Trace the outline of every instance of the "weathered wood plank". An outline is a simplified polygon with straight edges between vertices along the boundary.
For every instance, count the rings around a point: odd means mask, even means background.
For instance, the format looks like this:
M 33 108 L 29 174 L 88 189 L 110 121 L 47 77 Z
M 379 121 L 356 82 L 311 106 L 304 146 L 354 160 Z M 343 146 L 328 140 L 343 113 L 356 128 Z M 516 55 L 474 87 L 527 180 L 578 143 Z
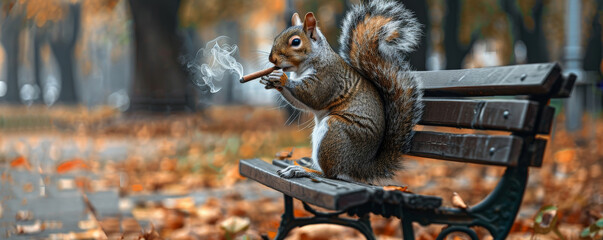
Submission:
M 443 133 L 423 131 L 417 131 L 414 136 L 409 154 L 417 156 L 439 159 L 490 165 L 511 166 L 516 166 L 522 149 L 523 140 L 519 137 L 515 136 L 460 134 Z
M 352 206 L 356 206 L 365 203 L 369 200 L 369 195 L 367 188 L 351 184 L 344 185 L 340 184 L 331 184 L 326 181 L 314 181 L 308 178 L 299 178 L 285 179 L 278 176 L 276 172 L 280 167 L 271 164 L 258 159 L 252 159 L 248 160 L 241 160 L 239 163 L 239 170 L 241 175 L 247 177 L 285 194 L 301 200 L 305 202 L 331 210 L 336 210 L 345 209 Z
M 505 95 L 545 95 L 549 93 L 554 82 L 561 74 L 560 67 L 555 63 L 546 63 L 542 64 L 532 64 L 471 69 L 433 71 L 418 71 L 414 73 L 421 78 L 423 83 L 423 88 L 425 96 L 433 97 L 440 96 L 482 96 Z
M 441 206 L 442 202 L 441 198 L 436 196 L 422 195 L 411 193 L 396 191 L 385 191 L 382 186 L 370 185 L 358 182 L 350 182 L 342 180 L 319 178 L 317 180 L 331 185 L 355 188 L 360 187 L 366 188 L 370 195 L 369 202 L 360 208 L 365 208 L 368 206 L 369 210 L 376 214 L 387 214 L 385 213 L 378 213 L 383 204 L 395 205 L 397 209 L 401 205 L 407 208 L 416 209 L 435 209 Z M 281 168 L 285 168 L 292 165 L 292 160 L 273 160 L 272 164 Z M 305 166 L 309 167 L 308 163 L 300 162 L 300 160 L 296 160 L 299 165 Z M 339 201 L 346 200 L 347 199 L 342 199 Z M 381 207 L 377 207 L 378 204 Z
M 451 127 L 481 129 L 492 130 L 501 130 L 519 132 L 529 132 L 533 130 L 538 110 L 538 103 L 526 100 L 470 100 L 448 99 L 430 99 L 426 98 L 424 101 L 425 106 L 423 116 L 419 124 L 428 125 L 447 126 Z

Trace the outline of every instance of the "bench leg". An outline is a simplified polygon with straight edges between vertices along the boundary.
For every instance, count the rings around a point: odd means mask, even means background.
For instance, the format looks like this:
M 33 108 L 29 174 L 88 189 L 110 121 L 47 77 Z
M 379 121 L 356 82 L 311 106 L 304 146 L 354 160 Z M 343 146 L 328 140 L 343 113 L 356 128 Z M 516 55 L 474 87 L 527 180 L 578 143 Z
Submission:
M 275 240 L 280 240 L 284 239 L 292 228 L 297 227 L 293 224 L 292 224 L 294 220 L 293 209 L 292 197 L 288 196 L 289 195 L 284 195 L 284 212 L 281 218 L 281 221 Z
M 402 229 L 403 239 L 406 240 L 414 240 L 414 230 L 412 224 L 412 220 L 408 218 L 403 217 L 401 225 L 402 225 Z
M 283 240 L 291 230 L 296 227 L 300 227 L 313 224 L 333 224 L 350 227 L 354 228 L 363 234 L 367 240 L 376 240 L 370 224 L 369 214 L 365 214 L 356 220 L 337 217 L 344 212 L 325 213 L 319 212 L 313 209 L 308 205 L 304 203 L 304 208 L 309 212 L 314 214 L 314 217 L 295 218 L 293 214 L 293 198 L 287 195 L 284 195 L 284 204 L 285 210 L 282 216 L 281 222 L 275 240 Z
M 495 240 L 504 240 L 511 229 L 520 207 L 527 182 L 528 172 L 528 167 L 524 165 L 514 167 L 508 167 L 497 186 L 482 202 L 467 209 L 447 208 L 442 207 L 436 210 L 429 211 L 425 211 L 413 209 L 404 209 L 402 217 L 402 222 L 405 240 L 414 239 L 412 235 L 412 221 L 417 222 L 423 225 L 434 224 L 446 224 L 449 226 L 440 233 L 437 239 L 444 239 L 449 234 L 453 232 L 463 232 L 473 239 L 477 239 L 477 234 L 469 227 L 476 226 L 480 226 L 486 228 Z

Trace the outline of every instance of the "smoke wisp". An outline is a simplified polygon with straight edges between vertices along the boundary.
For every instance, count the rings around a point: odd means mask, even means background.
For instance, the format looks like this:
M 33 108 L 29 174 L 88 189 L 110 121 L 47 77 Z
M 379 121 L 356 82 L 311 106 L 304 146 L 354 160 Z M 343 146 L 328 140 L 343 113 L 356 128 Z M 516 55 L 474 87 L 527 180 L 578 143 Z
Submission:
M 193 61 L 187 64 L 187 68 L 193 72 L 195 83 L 199 86 L 208 86 L 211 93 L 217 93 L 221 88 L 215 84 L 216 80 L 221 82 L 227 70 L 238 74 L 237 80 L 238 79 L 243 76 L 243 65 L 237 61 L 234 56 L 238 51 L 238 46 L 234 44 L 231 45 L 226 43 L 227 37 L 221 36 L 208 42 L 204 48 L 199 49 Z

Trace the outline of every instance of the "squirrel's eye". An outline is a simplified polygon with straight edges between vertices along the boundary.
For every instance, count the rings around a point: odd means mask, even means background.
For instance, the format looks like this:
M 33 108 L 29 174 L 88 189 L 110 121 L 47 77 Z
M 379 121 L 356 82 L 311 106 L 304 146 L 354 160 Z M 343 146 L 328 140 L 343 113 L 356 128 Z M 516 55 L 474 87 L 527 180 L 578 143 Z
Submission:
M 292 37 L 291 37 L 289 41 L 289 45 L 295 48 L 299 48 L 301 46 L 302 42 L 300 37 L 296 35 Z
M 292 42 L 292 46 L 297 46 L 301 44 L 301 40 L 296 38 L 297 39 L 293 39 Z

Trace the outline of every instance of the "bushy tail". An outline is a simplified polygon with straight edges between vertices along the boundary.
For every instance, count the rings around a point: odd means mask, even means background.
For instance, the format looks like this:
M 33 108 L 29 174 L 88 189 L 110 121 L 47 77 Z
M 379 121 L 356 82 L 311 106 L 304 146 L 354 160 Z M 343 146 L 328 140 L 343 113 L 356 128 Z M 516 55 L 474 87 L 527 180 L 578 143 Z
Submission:
M 420 120 L 423 105 L 421 101 L 422 93 L 419 87 L 419 79 L 410 73 L 409 65 L 403 58 L 416 47 L 421 36 L 420 25 L 411 12 L 398 2 L 387 0 L 374 0 L 354 7 L 346 16 L 340 41 L 340 55 L 357 71 L 376 85 L 384 100 L 386 123 L 386 132 L 377 157 L 372 161 L 367 162 L 370 168 L 380 167 L 375 171 L 381 174 L 377 177 L 388 178 L 393 176 L 396 170 L 401 168 L 401 155 L 409 150 L 415 124 Z

